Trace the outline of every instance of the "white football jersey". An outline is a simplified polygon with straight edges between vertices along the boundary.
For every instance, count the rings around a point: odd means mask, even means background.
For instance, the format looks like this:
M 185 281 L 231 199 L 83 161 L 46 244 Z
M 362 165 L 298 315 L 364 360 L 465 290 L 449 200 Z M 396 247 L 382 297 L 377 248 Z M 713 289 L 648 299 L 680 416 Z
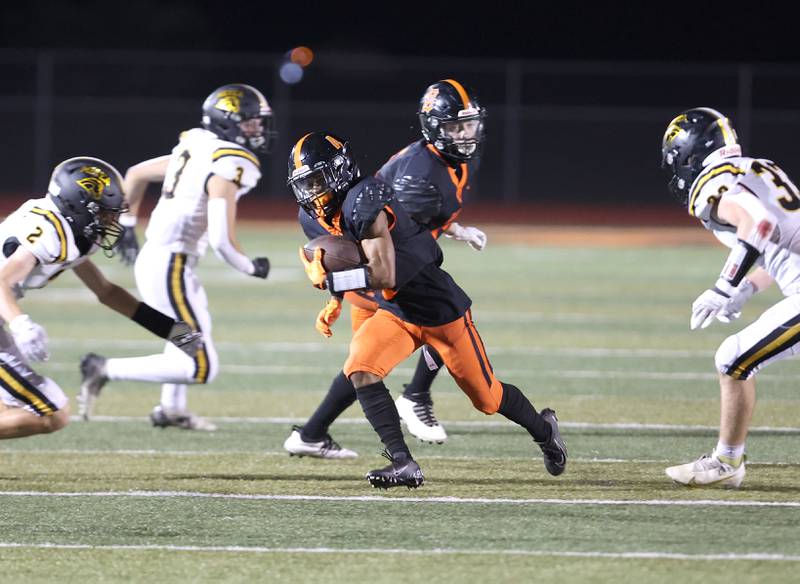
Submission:
M 214 174 L 236 183 L 239 187 L 236 193 L 237 199 L 251 190 L 258 182 L 261 176 L 259 159 L 251 151 L 235 143 L 219 139 L 214 133 L 200 128 L 196 128 L 182 133 L 179 142 L 172 151 L 158 204 L 151 215 L 146 232 L 146 240 L 164 246 L 174 253 L 185 253 L 200 256 L 206 252 L 208 219 L 207 212 L 208 195 L 206 191 L 208 179 Z
M 733 157 L 721 159 L 705 168 L 695 180 L 690 190 L 689 203 L 689 213 L 701 220 L 707 229 L 722 230 L 736 230 L 732 226 L 721 224 L 712 215 L 712 210 L 719 199 L 725 195 L 745 191 L 755 196 L 775 218 L 778 224 L 770 240 L 780 248 L 800 254 L 800 192 L 784 172 L 771 160 L 742 157 Z
M 76 267 L 99 249 L 95 244 L 86 255 L 82 255 L 76 245 L 73 233 L 67 221 L 59 212 L 49 197 L 27 201 L 0 223 L 0 244 L 2 248 L 0 255 L 0 265 L 4 264 L 8 257 L 20 246 L 26 248 L 38 259 L 38 263 L 25 280 L 15 284 L 15 291 L 18 297 L 23 295 L 25 290 L 41 288 L 65 270 Z

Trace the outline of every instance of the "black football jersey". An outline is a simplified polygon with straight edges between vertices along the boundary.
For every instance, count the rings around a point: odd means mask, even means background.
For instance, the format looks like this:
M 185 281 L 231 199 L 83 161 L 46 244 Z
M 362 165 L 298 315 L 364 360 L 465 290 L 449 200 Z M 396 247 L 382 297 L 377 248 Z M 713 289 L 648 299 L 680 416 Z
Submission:
M 478 166 L 477 159 L 468 163 L 460 163 L 453 167 L 434 148 L 423 139 L 411 144 L 391 157 L 375 175 L 384 182 L 392 186 L 397 198 L 413 219 L 427 227 L 437 239 L 461 212 L 464 193 L 469 190 Z
M 397 204 L 391 187 L 374 177 L 369 177 L 362 180 L 350 189 L 338 214 L 328 220 L 314 219 L 301 209 L 299 219 L 305 234 L 310 239 L 326 234 L 341 236 L 356 242 L 363 240 L 363 235 L 381 211 L 387 213 L 391 235 L 395 250 L 395 289 L 377 292 L 374 299 L 379 305 L 407 322 L 423 326 L 437 326 L 451 322 L 461 317 L 471 305 L 470 298 L 441 267 L 443 256 L 441 249 L 428 230 L 410 217 L 401 204 Z

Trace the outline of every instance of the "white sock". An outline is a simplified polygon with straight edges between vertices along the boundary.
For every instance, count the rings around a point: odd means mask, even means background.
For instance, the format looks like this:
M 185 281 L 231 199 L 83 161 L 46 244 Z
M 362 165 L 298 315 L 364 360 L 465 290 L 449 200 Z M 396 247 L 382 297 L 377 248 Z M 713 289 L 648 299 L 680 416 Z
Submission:
M 719 441 L 713 453 L 722 461 L 738 466 L 740 463 L 745 451 L 745 444 L 735 445 L 729 445 Z
M 121 358 L 111 358 L 106 361 L 106 374 L 110 380 L 130 380 L 169 383 L 185 383 L 193 379 L 195 367 L 194 361 L 189 357 L 183 354 L 184 358 L 177 357 L 173 354 L 156 354 L 143 357 Z
M 166 383 L 162 385 L 161 400 L 161 405 L 164 410 L 170 413 L 183 412 L 187 411 L 187 384 L 176 384 Z

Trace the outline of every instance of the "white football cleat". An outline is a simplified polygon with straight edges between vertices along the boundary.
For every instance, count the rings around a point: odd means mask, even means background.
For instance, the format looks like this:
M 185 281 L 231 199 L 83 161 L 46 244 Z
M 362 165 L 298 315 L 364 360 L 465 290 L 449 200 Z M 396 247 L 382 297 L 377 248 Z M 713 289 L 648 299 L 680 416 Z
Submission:
M 196 415 L 187 411 L 171 412 L 158 405 L 153 410 L 150 415 L 150 419 L 153 426 L 163 428 L 171 426 L 183 429 L 200 431 L 213 432 L 218 429 L 214 423 L 207 419 Z
M 441 444 L 447 440 L 447 435 L 443 427 L 440 425 L 433 412 L 432 402 L 419 402 L 411 400 L 402 395 L 400 395 L 395 402 L 398 413 L 412 435 L 422 441 Z
M 709 452 L 693 462 L 666 468 L 665 472 L 671 479 L 677 483 L 692 487 L 699 487 L 720 486 L 728 488 L 738 488 L 744 480 L 745 474 L 745 459 L 743 458 L 741 464 L 737 467 L 722 461 L 713 454 Z
M 300 433 L 301 427 L 294 425 L 292 431 L 283 444 L 284 449 L 289 452 L 291 456 L 307 456 L 326 459 L 354 459 L 358 457 L 357 452 L 349 449 L 343 448 L 327 434 L 320 441 L 314 442 L 307 442 L 303 440 Z

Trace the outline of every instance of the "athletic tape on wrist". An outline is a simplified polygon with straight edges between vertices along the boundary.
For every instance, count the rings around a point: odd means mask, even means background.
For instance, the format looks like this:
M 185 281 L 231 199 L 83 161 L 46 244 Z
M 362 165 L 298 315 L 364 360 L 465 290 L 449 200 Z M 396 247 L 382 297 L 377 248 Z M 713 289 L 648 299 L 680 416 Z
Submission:
M 743 240 L 739 239 L 736 245 L 732 249 L 720 274 L 720 279 L 725 281 L 735 289 L 750 270 L 762 253 L 751 244 Z
M 328 288 L 331 293 L 336 293 L 351 290 L 363 289 L 368 287 L 368 276 L 366 268 L 361 267 L 353 269 L 334 272 L 329 273 L 327 277 L 328 281 Z

